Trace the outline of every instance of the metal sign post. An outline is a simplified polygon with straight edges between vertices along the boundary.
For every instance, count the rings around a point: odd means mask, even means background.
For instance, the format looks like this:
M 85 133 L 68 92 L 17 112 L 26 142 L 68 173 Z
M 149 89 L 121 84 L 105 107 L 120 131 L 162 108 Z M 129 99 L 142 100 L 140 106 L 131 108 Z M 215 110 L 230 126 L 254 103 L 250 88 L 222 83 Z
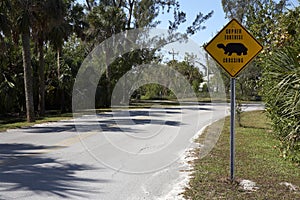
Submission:
M 231 80 L 230 84 L 231 88 L 231 106 L 230 123 L 230 177 L 231 183 L 234 179 L 234 167 L 235 149 L 235 139 L 234 141 L 235 135 L 235 109 L 235 78 L 232 77 L 230 80 Z

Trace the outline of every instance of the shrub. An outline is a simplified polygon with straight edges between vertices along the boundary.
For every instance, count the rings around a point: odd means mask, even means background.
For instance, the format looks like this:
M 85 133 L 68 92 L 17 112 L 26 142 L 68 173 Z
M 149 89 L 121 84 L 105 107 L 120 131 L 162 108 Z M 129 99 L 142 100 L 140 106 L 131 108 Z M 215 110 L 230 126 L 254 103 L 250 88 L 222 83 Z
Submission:
M 265 68 L 263 76 L 264 93 L 264 97 L 266 104 L 266 108 L 272 123 L 275 135 L 281 140 L 281 153 L 284 158 L 288 158 L 300 164 L 300 58 L 298 48 L 287 46 L 274 51 L 274 53 L 265 60 Z

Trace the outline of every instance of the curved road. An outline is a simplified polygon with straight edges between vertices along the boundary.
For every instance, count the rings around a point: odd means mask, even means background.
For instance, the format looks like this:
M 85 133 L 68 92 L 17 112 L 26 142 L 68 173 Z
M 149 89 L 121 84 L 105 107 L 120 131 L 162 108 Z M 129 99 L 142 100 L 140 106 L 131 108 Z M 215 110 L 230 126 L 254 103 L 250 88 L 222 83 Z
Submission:
M 118 110 L 93 116 L 84 116 L 71 120 L 36 125 L 32 127 L 12 130 L 0 133 L 0 199 L 66 199 L 91 199 L 112 200 L 167 199 L 180 199 L 178 184 L 186 178 L 184 172 L 188 167 L 183 160 L 188 149 L 195 146 L 192 138 L 204 127 L 212 122 L 222 118 L 228 114 L 228 104 L 211 104 L 195 105 L 191 104 L 178 107 L 153 107 L 149 109 Z M 262 105 L 249 105 L 243 108 L 249 110 L 262 109 Z

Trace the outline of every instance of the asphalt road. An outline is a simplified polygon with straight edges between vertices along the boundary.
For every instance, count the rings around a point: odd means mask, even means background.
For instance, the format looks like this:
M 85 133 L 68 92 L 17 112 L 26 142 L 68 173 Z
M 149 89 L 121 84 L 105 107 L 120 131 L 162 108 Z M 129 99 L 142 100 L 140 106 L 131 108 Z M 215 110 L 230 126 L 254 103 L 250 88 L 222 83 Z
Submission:
M 189 148 L 194 147 L 193 138 L 204 127 L 212 122 L 222 118 L 228 114 L 228 104 L 213 104 L 191 105 L 174 107 L 126 110 L 118 110 L 108 113 L 103 113 L 93 116 L 84 116 L 72 120 L 36 125 L 32 127 L 12 130 L 0 133 L 0 199 L 79 199 L 123 200 L 158 199 L 180 199 L 177 193 L 182 189 L 182 182 L 187 179 L 185 171 L 188 167 L 184 159 Z M 248 110 L 260 109 L 260 104 L 243 107 Z

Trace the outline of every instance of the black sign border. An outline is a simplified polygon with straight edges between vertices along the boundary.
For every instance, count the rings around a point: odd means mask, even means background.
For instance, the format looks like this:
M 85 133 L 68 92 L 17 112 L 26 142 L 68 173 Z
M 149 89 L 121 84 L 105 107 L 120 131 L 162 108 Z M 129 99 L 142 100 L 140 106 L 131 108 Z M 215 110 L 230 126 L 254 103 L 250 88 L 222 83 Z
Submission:
M 209 55 L 226 71 L 229 76 L 233 78 L 238 76 L 243 69 L 247 67 L 246 66 L 263 50 L 263 47 L 251 33 L 237 20 L 233 18 L 230 22 L 229 22 L 219 31 L 217 35 L 213 37 L 210 41 L 204 48 Z M 244 31 L 252 37 L 252 38 L 261 48 L 247 63 L 242 66 L 238 72 L 236 72 L 234 76 L 232 75 L 231 74 L 217 59 L 206 49 L 208 45 L 212 43 L 212 41 L 220 35 L 233 21 L 234 21 L 241 26 Z

